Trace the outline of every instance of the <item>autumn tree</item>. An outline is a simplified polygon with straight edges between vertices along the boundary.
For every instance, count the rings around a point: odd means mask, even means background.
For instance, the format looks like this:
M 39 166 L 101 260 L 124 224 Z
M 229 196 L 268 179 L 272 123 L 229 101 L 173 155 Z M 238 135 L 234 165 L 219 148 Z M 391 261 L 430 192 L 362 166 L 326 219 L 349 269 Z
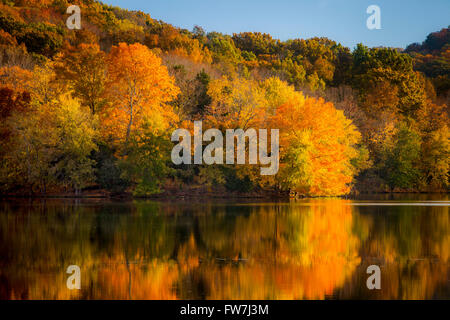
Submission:
M 31 100 L 29 92 L 17 92 L 7 87 L 1 87 L 0 90 L 0 158 L 0 190 L 2 191 L 7 190 L 16 185 L 20 179 L 17 169 L 11 160 L 11 154 L 15 152 L 16 148 L 15 141 L 15 130 L 18 124 L 15 121 L 18 115 L 25 115 L 31 110 L 30 103 Z
M 177 120 L 169 103 L 179 94 L 179 89 L 175 86 L 174 81 L 169 75 L 166 67 L 161 65 L 161 59 L 154 54 L 145 46 L 138 44 L 129 45 L 122 43 L 113 47 L 107 59 L 108 79 L 106 93 L 110 103 L 101 115 L 104 134 L 127 144 L 131 134 L 141 126 L 144 120 L 148 121 L 155 130 L 163 130 L 168 128 L 169 124 Z
M 322 99 L 306 98 L 299 92 L 286 90 L 284 99 L 277 98 L 285 103 L 278 106 L 270 120 L 270 127 L 275 128 L 280 128 L 280 171 L 278 179 L 283 188 L 300 193 L 310 195 L 339 195 L 349 193 L 355 170 L 350 161 L 358 156 L 356 145 L 360 139 L 360 134 L 350 120 L 345 117 L 342 111 L 336 109 L 332 103 L 327 103 Z
M 399 113 L 407 116 L 411 115 L 425 103 L 425 92 L 423 79 L 413 69 L 412 59 L 407 55 L 390 48 L 377 48 L 369 49 L 359 43 L 353 54 L 353 86 L 359 91 L 363 104 L 367 98 L 367 95 L 374 95 L 380 92 L 380 86 L 389 87 L 393 87 L 397 95 L 396 107 Z
M 174 110 L 181 120 L 185 120 L 201 116 L 205 110 L 205 107 L 210 104 L 210 98 L 207 93 L 209 83 L 211 79 L 210 68 L 206 69 L 204 64 L 197 64 L 188 59 L 179 57 L 174 55 L 164 55 L 164 63 L 168 68 L 169 74 L 175 78 L 175 85 L 180 88 L 180 93 L 175 101 L 173 102 Z
M 268 34 L 257 32 L 245 32 L 237 34 L 233 34 L 233 40 L 235 44 L 239 49 L 252 52 L 257 55 L 262 54 L 269 54 L 274 53 L 277 49 L 278 41 L 272 38 L 270 34 Z
M 245 129 L 253 127 L 259 127 L 263 121 L 265 112 L 268 107 L 264 89 L 256 81 L 237 78 L 231 80 L 224 77 L 222 79 L 214 80 L 209 83 L 208 94 L 211 98 L 211 103 L 207 109 L 207 119 L 212 127 L 221 128 L 238 128 Z
M 94 120 L 88 111 L 81 108 L 78 102 L 66 96 L 62 96 L 51 104 L 37 106 L 25 114 L 17 112 L 11 120 L 13 125 L 11 141 L 14 147 L 5 159 L 4 163 L 9 171 L 9 175 L 14 177 L 15 186 L 25 187 L 32 192 L 40 192 L 44 193 L 52 189 L 57 190 L 63 188 L 68 191 L 73 190 L 78 193 L 87 183 L 92 182 L 93 170 L 93 162 L 89 158 L 90 153 L 96 148 L 94 141 L 95 135 Z M 10 182 L 9 188 L 14 187 Z
M 131 184 L 135 186 L 133 194 L 137 196 L 147 196 L 161 192 L 161 188 L 170 171 L 168 164 L 170 163 L 170 153 L 172 145 L 169 137 L 167 133 L 159 133 L 158 135 L 147 121 L 142 124 L 142 129 L 131 137 L 127 156 L 118 163 L 123 172 L 122 177 Z
M 392 141 L 385 146 L 384 155 L 385 159 L 383 163 L 382 174 L 391 189 L 398 188 L 410 189 L 415 187 L 419 184 L 420 173 L 418 167 L 418 163 L 420 156 L 420 151 L 421 141 L 420 137 L 407 122 L 402 121 L 397 124 L 395 134 Z
M 105 53 L 101 51 L 97 44 L 81 44 L 76 47 L 69 46 L 65 51 L 57 56 L 54 69 L 58 79 L 63 81 L 68 84 L 68 89 L 72 92 L 74 97 L 79 98 L 84 105 L 89 107 L 94 115 L 104 104 L 103 96 L 106 78 L 106 72 Z
M 449 123 L 449 119 L 448 114 L 445 109 L 445 105 L 438 105 L 428 101 L 423 107 L 417 111 L 417 129 L 422 138 L 421 151 L 421 159 L 419 167 L 423 177 L 423 185 L 433 190 L 447 190 L 449 183 L 449 178 L 448 174 L 450 166 Z
M 336 110 L 332 103 L 327 103 L 322 99 L 307 98 L 293 87 L 276 78 L 270 78 L 263 82 L 239 79 L 231 80 L 224 78 L 223 79 L 211 81 L 208 93 L 212 98 L 212 102 L 208 109 L 207 123 L 218 128 L 271 128 L 280 130 L 280 172 L 274 177 L 263 178 L 248 165 L 224 169 L 226 182 L 235 185 L 236 190 L 243 188 L 247 191 L 256 186 L 263 187 L 279 188 L 311 195 L 339 195 L 349 192 L 353 177 L 357 170 L 351 160 L 358 158 L 367 158 L 367 151 L 364 157 L 358 152 L 357 145 L 360 140 L 360 135 L 355 126 L 344 115 L 342 111 Z
M 69 96 L 61 96 L 52 111 L 54 119 L 54 127 L 50 129 L 53 130 L 58 138 L 55 142 L 54 159 L 52 162 L 52 171 L 56 179 L 58 184 L 79 193 L 82 188 L 93 182 L 94 162 L 90 157 L 91 152 L 98 148 L 94 141 L 97 135 L 96 126 L 96 120 L 85 107 L 81 106 L 78 101 L 73 99 Z
M 11 117 L 16 113 L 24 113 L 30 110 L 30 106 L 31 98 L 29 93 L 25 91 L 21 92 L 17 92 L 7 87 L 0 87 L 0 117 L 1 121 L 0 130 L 0 142 L 1 148 L 0 155 L 5 154 L 8 150 L 7 146 L 12 133 L 12 127 L 14 124 L 10 122 Z

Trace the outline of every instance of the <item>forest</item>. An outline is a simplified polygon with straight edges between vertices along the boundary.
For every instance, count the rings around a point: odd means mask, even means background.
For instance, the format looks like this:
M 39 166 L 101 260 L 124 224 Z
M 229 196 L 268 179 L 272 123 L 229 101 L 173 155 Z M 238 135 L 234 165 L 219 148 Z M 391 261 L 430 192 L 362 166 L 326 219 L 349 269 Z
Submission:
M 131 11 L 90 0 L 0 0 L 0 195 L 86 194 L 99 191 L 109 195 L 127 194 L 138 197 L 185 194 L 219 194 L 333 196 L 371 192 L 449 192 L 450 26 L 429 34 L 422 43 L 413 43 L 404 49 L 384 47 L 370 48 L 360 43 L 352 50 L 328 38 L 295 39 L 280 41 L 265 33 L 247 32 L 230 35 L 205 30 L 199 26 L 186 30 L 153 18 L 147 13 Z M 171 133 L 178 128 L 192 129 L 194 121 L 203 121 L 204 129 L 217 128 L 222 131 L 231 128 L 276 128 L 280 130 L 280 168 L 275 176 L 260 175 L 260 167 L 251 165 L 174 165 L 169 157 L 172 149 Z M 81 30 L 71 30 L 66 27 L 67 7 L 74 4 L 81 8 Z

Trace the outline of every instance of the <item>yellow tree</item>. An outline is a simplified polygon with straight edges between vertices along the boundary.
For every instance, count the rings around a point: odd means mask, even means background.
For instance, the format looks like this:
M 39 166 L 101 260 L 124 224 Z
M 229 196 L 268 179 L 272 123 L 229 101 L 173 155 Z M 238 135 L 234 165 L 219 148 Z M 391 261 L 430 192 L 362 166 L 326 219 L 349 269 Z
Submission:
M 81 44 L 76 47 L 69 47 L 62 53 L 57 56 L 54 68 L 58 79 L 63 80 L 73 92 L 73 96 L 81 99 L 82 103 L 90 108 L 93 115 L 103 105 L 103 101 L 102 97 L 104 89 L 104 85 L 106 78 L 105 54 L 102 52 L 97 44 Z
M 207 122 L 213 127 L 225 129 L 240 128 L 244 130 L 252 127 L 258 129 L 264 119 L 267 107 L 267 102 L 264 89 L 259 85 L 257 81 L 243 79 L 239 79 L 230 80 L 224 77 L 220 79 L 209 82 L 208 94 L 211 98 L 212 102 L 207 109 Z
M 266 128 L 265 123 L 266 113 L 268 109 L 268 101 L 265 96 L 265 90 L 258 81 L 239 78 L 233 79 L 224 78 L 211 81 L 208 87 L 208 94 L 211 98 L 211 103 L 206 109 L 206 127 L 219 128 L 224 134 L 227 129 L 241 129 L 245 131 L 251 128 L 256 130 Z M 259 167 L 252 165 L 233 166 L 233 170 L 228 173 L 231 176 L 235 174 L 237 178 L 241 181 L 251 180 L 251 184 L 259 185 L 268 184 L 267 179 L 262 179 L 259 171 Z M 206 175 L 213 176 L 215 180 L 219 177 L 213 168 L 205 168 L 204 173 L 210 172 Z M 236 186 L 245 190 L 247 184 L 238 182 Z M 245 145 L 246 152 L 250 153 L 250 143 Z M 237 144 L 233 147 L 237 149 Z
M 349 192 L 354 172 L 350 161 L 358 155 L 354 147 L 360 139 L 360 134 L 350 120 L 345 117 L 342 111 L 335 109 L 332 103 L 327 103 L 323 99 L 305 98 L 299 97 L 300 93 L 296 93 L 288 101 L 277 108 L 274 115 L 270 120 L 271 128 L 280 128 L 280 150 L 281 160 L 279 178 L 283 187 L 303 194 L 316 195 L 341 195 Z
M 161 64 L 161 59 L 151 52 L 147 47 L 137 43 L 130 45 L 122 43 L 113 47 L 107 59 L 107 81 L 106 94 L 111 103 L 101 114 L 103 134 L 119 141 L 124 141 L 127 146 L 131 133 L 140 128 L 144 121 L 157 131 L 165 130 L 171 122 L 178 120 L 169 103 L 178 95 L 179 91 L 174 82 L 173 78 L 169 76 L 167 68 Z
M 416 116 L 418 120 L 416 123 L 422 138 L 420 168 L 425 179 L 424 183 L 430 190 L 444 190 L 449 186 L 448 174 L 450 166 L 450 146 L 449 141 L 450 135 L 448 114 L 445 109 L 446 105 L 437 105 L 428 100 L 417 112 Z
M 58 180 L 58 184 L 71 188 L 77 193 L 88 184 L 92 182 L 94 161 L 88 157 L 92 151 L 97 150 L 97 146 L 94 141 L 97 134 L 96 129 L 96 117 L 91 114 L 87 108 L 80 106 L 77 100 L 72 99 L 69 95 L 64 95 L 59 97 L 57 103 L 52 109 L 53 130 L 57 137 L 55 148 L 55 160 L 52 161 L 52 169 Z

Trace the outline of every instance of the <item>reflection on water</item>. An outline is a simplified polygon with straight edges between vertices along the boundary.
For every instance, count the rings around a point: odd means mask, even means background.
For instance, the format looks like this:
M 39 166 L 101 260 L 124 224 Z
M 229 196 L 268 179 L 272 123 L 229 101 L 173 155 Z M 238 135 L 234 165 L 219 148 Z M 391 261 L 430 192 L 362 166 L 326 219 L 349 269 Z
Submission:
M 124 203 L 101 200 L 20 200 L 0 202 L 0 299 L 320 299 L 329 298 L 350 299 L 415 299 L 450 298 L 449 263 L 450 228 L 448 197 L 441 197 L 432 201 L 424 199 L 399 199 L 388 198 L 376 201 L 330 199 L 297 201 L 288 203 L 246 203 L 236 204 L 211 202 L 195 203 L 171 203 L 144 201 Z M 375 263 L 381 267 L 381 290 L 368 290 L 366 286 L 366 267 Z M 66 286 L 68 265 L 78 265 L 81 269 L 81 290 L 69 290 Z

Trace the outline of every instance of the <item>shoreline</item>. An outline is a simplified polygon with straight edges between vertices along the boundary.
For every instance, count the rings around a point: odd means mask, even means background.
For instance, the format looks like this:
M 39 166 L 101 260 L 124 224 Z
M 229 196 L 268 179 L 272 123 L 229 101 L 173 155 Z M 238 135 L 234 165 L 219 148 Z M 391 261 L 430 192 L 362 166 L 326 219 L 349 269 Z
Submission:
M 164 193 L 146 196 L 134 196 L 130 193 L 119 193 L 115 194 L 106 192 L 102 193 L 86 193 L 82 194 L 66 193 L 31 194 L 0 194 L 0 200 L 11 199 L 93 199 L 116 200 L 124 200 L 128 201 L 137 200 L 176 200 L 207 199 L 232 200 L 234 199 L 277 200 L 304 199 L 336 198 L 347 199 L 357 199 L 366 196 L 380 196 L 418 195 L 449 195 L 450 192 L 438 191 L 416 192 L 408 191 L 397 191 L 393 192 L 365 192 L 351 193 L 346 195 L 334 196 L 308 196 L 304 195 L 298 196 L 291 196 L 287 193 L 268 192 L 262 193 L 235 193 L 231 192 L 223 193 L 216 193 L 212 192 L 199 194 L 195 193 Z

